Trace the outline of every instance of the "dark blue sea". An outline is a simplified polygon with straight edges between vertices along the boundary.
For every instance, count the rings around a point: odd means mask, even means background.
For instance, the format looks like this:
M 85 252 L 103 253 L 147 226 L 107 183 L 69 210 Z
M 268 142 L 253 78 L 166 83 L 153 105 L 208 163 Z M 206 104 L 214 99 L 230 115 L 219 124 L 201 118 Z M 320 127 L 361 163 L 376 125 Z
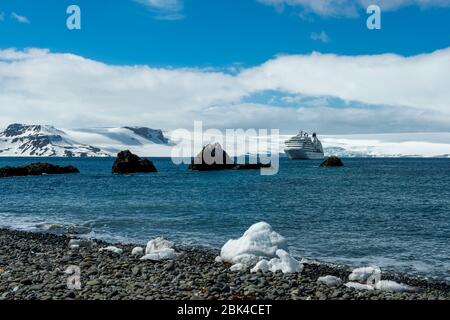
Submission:
M 74 175 L 4 178 L 0 178 L 0 226 L 39 231 L 41 223 L 85 226 L 93 229 L 89 236 L 109 240 L 144 243 L 159 235 L 183 244 L 208 246 L 220 248 L 228 239 L 239 236 L 252 224 L 261 221 L 269 222 L 276 231 L 288 238 L 290 250 L 299 256 L 331 262 L 349 264 L 357 266 L 375 264 L 385 269 L 450 280 L 450 159 L 418 159 L 408 158 L 390 159 L 378 158 L 344 159 L 345 168 L 319 168 L 319 162 L 280 160 L 280 173 L 274 176 L 261 176 L 258 171 L 188 172 L 186 166 L 177 166 L 165 158 L 153 159 L 160 173 L 143 175 L 115 176 L 111 174 L 112 159 L 60 159 L 0 158 L 0 166 L 24 164 L 35 161 L 44 161 L 64 165 L 76 165 L 82 174 Z

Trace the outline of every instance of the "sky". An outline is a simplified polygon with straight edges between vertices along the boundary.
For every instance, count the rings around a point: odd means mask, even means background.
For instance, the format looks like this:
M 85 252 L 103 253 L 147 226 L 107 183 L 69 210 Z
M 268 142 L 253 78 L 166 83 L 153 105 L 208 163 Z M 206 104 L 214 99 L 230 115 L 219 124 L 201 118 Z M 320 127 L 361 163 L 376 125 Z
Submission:
M 294 132 L 300 129 L 328 134 L 418 132 L 450 131 L 450 0 L 204 0 L 39 0 L 0 0 L 0 127 L 13 122 L 50 124 L 64 128 L 140 125 L 168 130 L 192 127 L 194 121 L 201 120 L 206 128 L 279 128 L 283 132 Z M 381 7 L 381 30 L 368 30 L 366 9 L 372 3 Z M 66 27 L 67 7 L 74 4 L 81 8 L 81 30 L 70 30 Z

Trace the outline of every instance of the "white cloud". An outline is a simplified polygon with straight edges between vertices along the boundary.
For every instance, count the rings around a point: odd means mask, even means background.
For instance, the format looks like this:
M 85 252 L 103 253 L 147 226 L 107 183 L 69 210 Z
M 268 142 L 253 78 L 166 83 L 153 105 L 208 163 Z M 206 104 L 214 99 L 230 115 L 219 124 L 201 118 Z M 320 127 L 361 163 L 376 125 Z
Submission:
M 12 14 L 11 12 L 11 17 L 20 23 L 26 24 L 30 24 L 30 20 L 25 16 L 20 15 L 14 12 Z
M 421 109 L 450 113 L 450 91 L 448 85 L 450 78 L 450 48 L 429 54 L 424 54 L 411 57 L 405 57 L 393 54 L 350 56 L 340 56 L 332 54 L 291 55 L 281 56 L 267 62 L 260 66 L 245 70 L 239 75 L 240 81 L 253 91 L 272 90 L 284 91 L 294 94 L 298 93 L 311 96 L 331 96 L 346 100 L 352 100 L 372 104 L 414 107 Z
M 450 48 L 432 53 L 407 58 L 391 54 L 368 56 L 340 56 L 329 54 L 294 55 L 277 57 L 259 66 L 240 70 L 235 74 L 200 69 L 176 68 L 154 68 L 147 66 L 121 66 L 109 65 L 70 54 L 61 54 L 39 49 L 15 50 L 0 50 L 0 126 L 15 122 L 52 124 L 61 127 L 141 125 L 169 129 L 192 126 L 194 120 L 203 120 L 206 127 L 233 128 L 280 128 L 284 130 L 296 130 L 300 128 L 330 133 L 411 131 L 424 130 L 442 130 L 450 127 L 450 92 L 447 87 L 450 82 Z M 271 105 L 269 101 L 258 103 L 251 102 L 251 96 L 270 90 L 288 95 L 318 97 L 314 103 L 303 103 L 304 99 L 292 100 L 293 105 L 286 107 Z M 320 99 L 323 95 L 356 102 L 332 106 L 334 99 Z M 357 106 L 359 102 L 371 105 L 363 107 Z
M 304 11 L 302 13 L 313 13 L 321 16 L 342 17 L 354 17 L 358 16 L 358 12 L 366 8 L 372 4 L 376 4 L 380 6 L 382 10 L 391 11 L 408 6 L 418 6 L 422 8 L 433 7 L 450 7 L 450 0 L 257 0 L 258 2 L 276 7 L 279 11 L 286 7 L 297 7 Z
M 181 12 L 183 8 L 183 4 L 182 0 L 134 0 L 144 5 L 151 10 L 157 14 L 156 17 L 157 19 L 170 20 L 176 20 L 184 18 Z
M 319 33 L 313 32 L 312 32 L 310 36 L 312 40 L 316 41 L 320 41 L 324 43 L 328 43 L 330 40 L 329 36 L 326 34 L 327 33 L 323 31 Z

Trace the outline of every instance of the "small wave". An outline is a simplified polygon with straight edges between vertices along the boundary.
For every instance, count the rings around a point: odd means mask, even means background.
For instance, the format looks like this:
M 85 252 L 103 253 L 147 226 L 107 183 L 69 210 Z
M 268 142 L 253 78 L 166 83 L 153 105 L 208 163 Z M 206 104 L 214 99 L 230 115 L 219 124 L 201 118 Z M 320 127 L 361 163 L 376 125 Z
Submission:
M 37 230 L 41 230 L 52 234 L 61 235 L 86 235 L 91 233 L 92 232 L 92 228 L 86 226 L 71 224 L 67 225 L 63 224 L 47 223 L 42 223 L 35 226 Z

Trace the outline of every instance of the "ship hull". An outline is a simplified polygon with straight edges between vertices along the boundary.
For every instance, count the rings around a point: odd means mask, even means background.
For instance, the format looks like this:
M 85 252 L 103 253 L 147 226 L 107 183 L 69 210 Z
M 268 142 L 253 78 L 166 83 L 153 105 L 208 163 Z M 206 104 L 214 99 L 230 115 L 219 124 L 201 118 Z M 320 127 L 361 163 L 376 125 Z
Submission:
M 320 160 L 324 159 L 324 153 L 322 152 L 313 152 L 307 151 L 300 149 L 285 149 L 285 152 L 289 159 L 294 160 Z

